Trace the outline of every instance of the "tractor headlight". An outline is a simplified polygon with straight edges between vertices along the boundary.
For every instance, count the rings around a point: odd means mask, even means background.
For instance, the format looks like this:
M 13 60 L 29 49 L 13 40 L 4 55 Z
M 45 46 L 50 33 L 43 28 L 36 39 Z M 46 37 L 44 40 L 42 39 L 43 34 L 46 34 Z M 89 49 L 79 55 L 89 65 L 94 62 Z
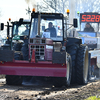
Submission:
M 40 59 L 43 60 L 44 60 L 44 56 L 40 56 Z

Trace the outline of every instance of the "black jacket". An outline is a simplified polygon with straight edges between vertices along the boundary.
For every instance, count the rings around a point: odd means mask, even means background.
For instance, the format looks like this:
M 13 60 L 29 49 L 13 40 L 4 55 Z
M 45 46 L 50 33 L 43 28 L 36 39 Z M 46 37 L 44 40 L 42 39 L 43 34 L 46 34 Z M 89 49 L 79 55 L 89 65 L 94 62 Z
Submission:
M 53 26 L 52 28 L 49 28 L 45 29 L 50 31 L 50 37 L 56 37 L 57 36 L 56 31 L 56 30 Z
M 84 28 L 84 31 L 87 32 L 94 32 L 94 28 L 92 27 L 88 28 Z

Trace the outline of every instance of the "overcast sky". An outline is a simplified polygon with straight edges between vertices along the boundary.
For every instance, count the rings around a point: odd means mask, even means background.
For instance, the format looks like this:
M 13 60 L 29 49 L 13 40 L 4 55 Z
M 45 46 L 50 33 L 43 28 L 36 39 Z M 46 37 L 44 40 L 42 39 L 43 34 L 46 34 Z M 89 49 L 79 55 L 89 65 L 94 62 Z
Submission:
M 25 9 L 29 7 L 28 6 L 25 1 L 26 0 L 0 0 L 0 9 L 2 17 L 1 15 L 0 18 L 0 22 L 5 22 L 3 23 L 8 22 L 6 21 L 10 18 L 11 18 L 13 22 L 13 20 L 18 20 L 20 18 L 28 18 L 28 15 L 27 17 Z

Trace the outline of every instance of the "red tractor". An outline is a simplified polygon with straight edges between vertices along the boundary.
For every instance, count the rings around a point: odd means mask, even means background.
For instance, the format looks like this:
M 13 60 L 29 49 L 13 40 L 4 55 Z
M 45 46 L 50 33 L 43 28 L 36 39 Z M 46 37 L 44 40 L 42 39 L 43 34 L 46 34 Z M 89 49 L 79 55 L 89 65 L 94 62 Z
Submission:
M 18 85 L 22 84 L 23 78 L 23 76 L 29 76 L 40 77 L 40 76 L 53 78 L 54 80 L 54 85 L 56 86 L 60 86 L 65 85 L 69 86 L 70 84 L 71 83 L 86 84 L 88 80 L 87 81 L 88 73 L 88 47 L 84 45 L 82 45 L 81 39 L 75 38 L 71 38 L 67 37 L 66 31 L 67 29 L 67 25 L 66 21 L 67 17 L 64 17 L 64 15 L 60 13 L 41 13 L 37 12 L 37 13 L 33 11 L 31 15 L 31 22 L 30 27 L 29 34 L 26 38 L 26 36 L 23 37 L 23 44 L 21 49 L 19 50 L 21 51 L 11 50 L 0 50 L 0 74 L 5 74 L 6 76 L 6 84 L 11 85 Z M 19 59 L 16 60 L 15 57 L 15 53 L 19 53 L 17 52 L 22 52 L 17 55 Z M 74 19 L 74 23 L 73 26 L 77 26 L 76 19 Z

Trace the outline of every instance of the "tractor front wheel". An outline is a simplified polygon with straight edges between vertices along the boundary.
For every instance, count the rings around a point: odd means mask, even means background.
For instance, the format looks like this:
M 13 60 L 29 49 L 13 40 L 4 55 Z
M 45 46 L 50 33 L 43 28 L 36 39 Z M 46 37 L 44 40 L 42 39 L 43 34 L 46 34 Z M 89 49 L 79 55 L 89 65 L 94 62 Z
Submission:
M 21 85 L 22 83 L 22 76 L 9 75 L 6 75 L 6 84 L 9 85 Z
M 77 61 L 77 67 L 76 65 L 77 69 L 77 74 L 76 72 L 77 76 L 77 83 L 81 85 L 86 84 L 88 81 L 87 77 L 88 79 L 88 61 L 89 63 L 88 58 L 89 58 L 88 55 L 89 55 L 88 52 L 88 47 L 84 45 L 81 45 L 79 49 L 78 48 Z
M 70 86 L 71 79 L 72 69 L 72 62 L 71 57 L 68 53 L 67 56 L 67 66 L 66 79 L 66 85 L 69 86 Z
M 55 77 L 53 81 L 54 81 L 54 86 L 56 87 L 69 86 L 70 86 L 71 79 L 72 65 L 71 57 L 68 53 L 67 56 L 66 60 L 67 58 L 66 70 L 66 77 Z

